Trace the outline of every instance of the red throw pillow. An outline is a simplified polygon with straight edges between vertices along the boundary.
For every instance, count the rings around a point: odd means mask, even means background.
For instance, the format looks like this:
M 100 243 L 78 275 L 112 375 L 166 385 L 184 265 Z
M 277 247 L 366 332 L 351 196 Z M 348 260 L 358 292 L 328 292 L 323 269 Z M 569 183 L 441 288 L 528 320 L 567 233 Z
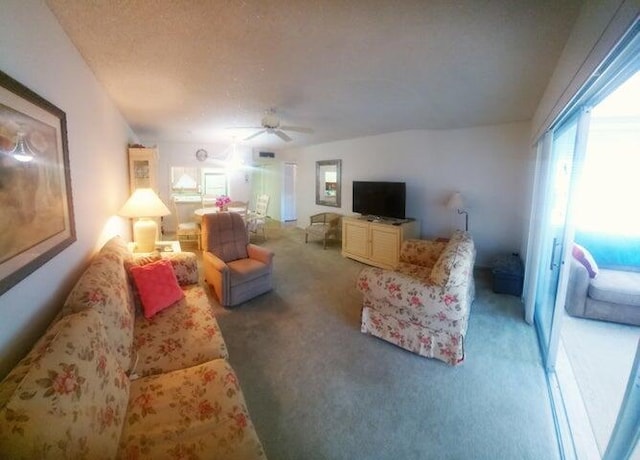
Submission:
M 145 318 L 150 318 L 160 311 L 172 305 L 185 296 L 177 281 L 171 262 L 165 259 L 140 266 L 133 266 L 129 268 L 139 293 Z
M 573 247 L 572 252 L 573 257 L 585 267 L 589 273 L 589 277 L 593 279 L 597 276 L 599 270 L 597 265 L 591 254 L 583 247 L 576 243 L 575 242 Z

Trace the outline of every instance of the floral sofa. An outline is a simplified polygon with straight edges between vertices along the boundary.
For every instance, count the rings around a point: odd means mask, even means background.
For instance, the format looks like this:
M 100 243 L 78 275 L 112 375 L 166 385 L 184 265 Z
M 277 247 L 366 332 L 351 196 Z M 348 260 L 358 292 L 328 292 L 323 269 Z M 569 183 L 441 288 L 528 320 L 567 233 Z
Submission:
M 456 231 L 448 241 L 418 240 L 405 240 L 402 245 L 399 265 L 394 271 L 371 267 L 364 268 L 359 275 L 356 287 L 364 294 L 361 319 L 361 332 L 370 334 L 425 357 L 436 358 L 452 365 L 462 362 L 465 356 L 464 343 L 470 309 L 475 293 L 473 270 L 476 252 L 472 238 L 468 232 Z
M 136 307 L 135 293 L 126 266 L 141 262 L 128 252 L 124 242 L 118 236 L 108 242 L 93 259 L 70 293 L 57 318 L 28 354 L 0 384 L 0 458 L 87 458 L 96 459 L 177 458 L 254 459 L 266 457 L 252 423 L 236 375 L 227 360 L 227 350 L 203 288 L 198 285 L 198 270 L 194 253 L 179 253 L 161 256 L 170 260 L 185 297 L 147 320 Z

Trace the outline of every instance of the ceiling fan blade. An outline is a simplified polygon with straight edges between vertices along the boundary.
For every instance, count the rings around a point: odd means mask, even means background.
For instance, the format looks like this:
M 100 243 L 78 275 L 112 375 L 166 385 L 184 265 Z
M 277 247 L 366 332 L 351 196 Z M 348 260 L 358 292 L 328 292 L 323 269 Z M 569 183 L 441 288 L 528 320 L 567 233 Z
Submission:
M 314 133 L 314 130 L 310 128 L 303 127 L 289 126 L 280 126 L 280 129 L 288 131 L 303 133 L 307 133 L 311 134 Z
M 266 132 L 267 131 L 263 129 L 255 133 L 244 139 L 246 141 L 256 137 Z
M 241 126 L 237 127 L 226 127 L 225 129 L 229 130 L 248 129 L 263 129 L 263 127 L 261 126 Z
M 282 131 L 278 130 L 274 130 L 273 133 L 274 134 L 276 135 L 286 142 L 289 142 L 293 140 L 292 138 Z

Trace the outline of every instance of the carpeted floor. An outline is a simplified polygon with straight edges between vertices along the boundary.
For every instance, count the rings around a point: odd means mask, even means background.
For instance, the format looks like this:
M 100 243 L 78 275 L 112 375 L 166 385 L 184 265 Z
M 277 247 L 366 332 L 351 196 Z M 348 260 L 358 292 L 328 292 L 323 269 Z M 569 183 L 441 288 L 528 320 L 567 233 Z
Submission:
M 216 305 L 214 309 L 229 349 L 231 363 L 238 375 L 254 423 L 269 459 L 559 459 L 547 389 L 534 330 L 522 320 L 522 308 L 517 298 L 491 292 L 489 275 L 483 270 L 477 274 L 477 298 L 473 305 L 467 337 L 466 361 L 456 367 L 415 355 L 359 331 L 360 296 L 355 287 L 355 278 L 363 264 L 341 257 L 339 244 L 333 244 L 323 251 L 321 242 L 305 244 L 302 229 L 271 227 L 266 242 L 255 241 L 275 251 L 275 290 L 228 311 Z

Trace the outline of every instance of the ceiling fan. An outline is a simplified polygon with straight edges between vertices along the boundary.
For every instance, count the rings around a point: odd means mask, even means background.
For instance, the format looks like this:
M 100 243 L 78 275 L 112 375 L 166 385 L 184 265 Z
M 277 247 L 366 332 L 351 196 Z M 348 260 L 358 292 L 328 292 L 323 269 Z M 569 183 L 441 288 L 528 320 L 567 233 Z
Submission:
M 266 111 L 261 121 L 261 127 L 247 127 L 235 128 L 238 129 L 256 129 L 260 130 L 256 132 L 244 139 L 246 141 L 254 138 L 265 133 L 276 135 L 285 142 L 289 142 L 293 140 L 286 132 L 313 133 L 312 129 L 304 127 L 288 126 L 282 126 L 279 117 L 275 114 L 275 109 L 271 108 Z

